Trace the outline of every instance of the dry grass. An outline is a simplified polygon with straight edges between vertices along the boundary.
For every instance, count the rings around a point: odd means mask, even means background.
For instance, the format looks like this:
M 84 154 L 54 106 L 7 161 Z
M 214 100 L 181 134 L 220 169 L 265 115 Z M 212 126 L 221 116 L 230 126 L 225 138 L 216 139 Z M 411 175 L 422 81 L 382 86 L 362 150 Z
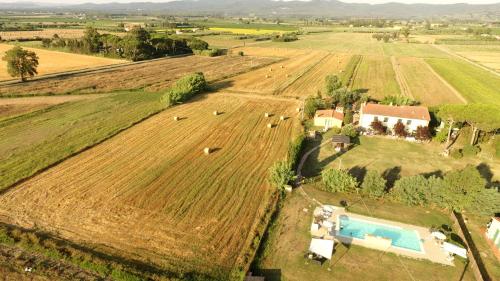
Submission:
M 480 64 L 497 71 L 500 71 L 500 53 L 498 52 L 473 51 L 469 51 L 465 52 L 458 52 L 456 53 L 464 57 Z
M 271 65 L 267 67 L 236 76 L 225 81 L 226 85 L 226 90 L 245 93 L 262 94 L 278 94 L 289 86 L 309 71 L 313 67 L 327 56 L 330 53 L 322 51 L 313 51 L 306 54 L 297 55 L 292 58 Z M 283 52 L 283 56 L 287 56 L 287 52 Z
M 255 47 L 240 47 L 232 50 L 234 54 L 240 51 L 243 51 L 245 55 L 254 56 L 269 57 L 292 58 L 303 55 L 304 55 L 310 52 L 306 50 L 295 49 L 281 48 L 275 48 L 269 47 L 271 48 Z
M 29 31 L 6 31 L 0 32 L 1 39 L 7 40 L 30 39 L 48 38 L 52 38 L 56 33 L 60 37 L 64 38 L 73 39 L 82 37 L 84 33 L 84 29 L 43 29 L 45 30 Z M 119 36 L 125 33 L 111 33 Z
M 38 74 L 41 75 L 61 72 L 75 70 L 90 68 L 109 65 L 122 63 L 126 61 L 121 60 L 75 54 L 53 51 L 39 49 L 25 48 L 35 52 L 39 57 L 39 61 Z M 7 72 L 7 63 L 4 61 L 0 61 L 0 80 L 6 80 L 13 79 Z M 13 48 L 13 45 L 0 44 L 0 57 L 4 56 L 5 52 Z
M 447 86 L 440 78 L 436 76 L 423 59 L 407 57 L 402 57 L 397 59 L 397 61 L 402 74 L 405 79 L 413 97 L 424 105 L 431 106 L 448 103 L 462 103 L 462 100 L 457 95 L 456 90 Z
M 71 240 L 91 244 L 99 241 L 98 249 L 112 251 L 120 255 L 145 260 L 168 269 L 211 273 L 215 269 L 227 270 L 239 263 L 254 238 L 256 227 L 265 213 L 265 207 L 272 197 L 273 190 L 266 181 L 267 171 L 274 161 L 285 156 L 289 141 L 298 129 L 298 123 L 295 118 L 279 121 L 280 115 L 293 117 L 295 103 L 212 94 L 165 111 L 107 141 L 68 160 L 15 187 L 0 197 L 0 216 L 3 221 L 26 227 L 37 227 Z M 214 152 L 207 156 L 202 153 L 205 147 L 213 148 Z M 271 130 L 265 126 L 270 121 L 278 125 Z M 263 112 L 271 112 L 277 115 L 265 119 Z M 211 115 L 214 110 L 224 113 L 218 116 Z M 181 116 L 181 121 L 174 121 L 173 116 Z
M 235 73 L 247 71 L 254 67 L 273 62 L 275 59 L 267 58 L 256 58 L 233 56 L 224 56 L 212 58 L 197 56 L 182 57 L 159 60 L 138 64 L 125 66 L 117 68 L 86 73 L 76 74 L 70 76 L 58 77 L 14 85 L 0 87 L 0 95 L 37 95 L 50 94 L 83 93 L 94 93 L 126 89 L 134 89 L 144 87 L 150 91 L 157 91 L 162 90 L 170 86 L 174 81 L 188 73 L 196 71 L 200 71 L 204 73 L 208 80 L 219 79 Z
M 382 99 L 388 95 L 400 95 L 400 89 L 396 79 L 395 73 L 389 57 L 381 56 L 363 56 L 360 64 L 354 74 L 352 86 L 353 89 L 360 89 L 367 92 L 370 97 L 377 99 Z
M 284 90 L 281 94 L 285 96 L 299 96 L 306 97 L 311 95 L 315 95 L 319 90 L 324 93 L 325 85 L 325 76 L 332 74 L 339 74 L 346 66 L 351 56 L 349 55 L 339 55 L 329 54 L 316 65 Z

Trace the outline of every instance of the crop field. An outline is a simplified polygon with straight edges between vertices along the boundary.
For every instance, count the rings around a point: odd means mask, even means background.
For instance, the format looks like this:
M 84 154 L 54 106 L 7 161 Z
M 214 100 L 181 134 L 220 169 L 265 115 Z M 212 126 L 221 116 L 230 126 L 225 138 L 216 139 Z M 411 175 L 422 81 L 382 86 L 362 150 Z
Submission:
M 500 72 L 500 45 L 447 45 L 445 47 L 453 52 L 470 60 L 480 64 L 489 68 Z
M 407 56 L 423 58 L 449 58 L 450 55 L 428 44 L 419 44 L 407 43 L 399 41 L 401 42 L 385 43 L 381 43 L 383 47 L 384 53 L 387 56 L 394 56 L 398 57 L 402 56 L 407 57 Z
M 251 56 L 264 57 L 271 57 L 288 58 L 292 58 L 303 55 L 310 53 L 306 50 L 284 48 L 285 46 L 281 47 L 283 48 L 277 47 L 273 47 L 269 48 L 263 47 L 259 47 L 257 44 L 256 46 L 246 47 L 239 47 L 232 50 L 236 53 L 239 51 L 243 51 L 245 55 Z
M 255 42 L 254 41 L 250 39 L 246 40 L 241 40 L 234 38 L 237 36 L 233 35 L 206 35 L 208 36 L 204 36 L 200 37 L 200 39 L 208 43 L 211 47 L 224 48 L 232 48 L 238 46 L 243 46 L 245 42 L 247 43 L 251 42 Z
M 422 58 L 402 57 L 397 59 L 401 72 L 404 77 L 413 98 L 422 103 L 422 105 L 431 106 L 442 104 L 463 103 L 463 99 L 457 91 L 453 88 L 451 88 L 437 76 L 426 62 Z
M 39 57 L 39 64 L 38 71 L 39 75 L 75 70 L 90 68 L 109 65 L 122 63 L 126 61 L 121 60 L 75 54 L 45 50 L 26 48 L 35 52 Z M 0 61 L 0 80 L 6 80 L 13 79 L 7 72 L 7 63 L 4 61 Z M 0 57 L 3 57 L 6 51 L 14 47 L 12 46 L 14 45 L 0 44 Z
M 379 56 L 363 56 L 359 65 L 354 74 L 353 81 L 351 87 L 352 89 L 365 91 L 371 97 L 375 99 L 382 99 L 388 95 L 400 95 L 400 89 L 395 77 L 395 73 L 389 57 Z
M 328 52 L 314 51 L 303 55 L 296 56 L 292 59 L 287 60 L 270 65 L 270 66 L 236 76 L 224 81 L 225 86 L 225 90 L 236 92 L 259 94 L 279 94 L 298 79 L 304 75 L 328 56 Z M 298 93 L 298 95 L 304 95 L 304 93 Z
M 322 60 L 279 94 L 286 96 L 295 96 L 306 97 L 311 95 L 315 95 L 318 91 L 324 92 L 325 88 L 325 76 L 332 74 L 339 74 L 346 66 L 350 59 L 350 55 L 338 55 L 330 54 Z
M 266 207 L 273 199 L 275 193 L 266 180 L 268 169 L 276 160 L 285 157 L 289 142 L 298 131 L 299 125 L 295 115 L 296 102 L 246 98 L 220 94 L 199 96 L 193 101 L 164 111 L 108 140 L 67 160 L 11 189 L 0 197 L 0 216 L 3 221 L 26 227 L 36 227 L 70 240 L 94 246 L 99 250 L 114 252 L 119 255 L 141 260 L 178 273 L 200 272 L 220 279 L 234 267 L 248 262 L 244 258 L 256 234 L 256 229 L 266 212 Z M 206 146 L 214 149 L 210 155 L 204 155 L 203 150 Z M 269 118 L 264 117 L 264 111 L 275 114 Z M 278 120 L 280 115 L 291 117 L 283 121 Z M 275 123 L 274 129 L 267 128 L 268 122 Z M 223 113 L 217 116 L 211 115 L 214 110 Z M 181 117 L 181 121 L 174 121 L 173 116 Z
M 498 89 L 500 89 L 500 77 L 496 75 L 462 60 L 454 59 L 426 59 L 427 63 L 442 77 L 456 89 L 458 90 L 467 101 L 474 103 L 481 103 L 500 104 L 500 93 Z
M 260 29 L 240 28 L 235 28 L 215 27 L 210 27 L 210 30 L 213 31 L 224 32 L 228 32 L 236 34 L 240 34 L 259 35 L 267 34 L 280 33 L 284 33 L 289 32 L 288 30 L 270 29 Z
M 285 43 L 281 42 L 264 42 L 257 46 L 271 48 L 276 47 L 280 48 L 303 49 L 312 49 L 329 51 L 335 53 L 343 53 L 369 55 L 383 55 L 384 51 L 382 47 L 384 43 L 379 42 L 371 37 L 371 34 L 365 33 L 321 33 L 319 34 L 315 34 L 299 36 L 300 40 Z
M 145 87 L 149 91 L 158 91 L 166 89 L 176 80 L 186 74 L 196 71 L 200 71 L 204 73 L 208 80 L 220 79 L 230 75 L 246 71 L 276 61 L 271 58 L 257 58 L 234 56 L 222 56 L 213 58 L 198 56 L 187 56 L 183 57 L 163 59 L 124 66 L 115 68 L 46 79 L 19 84 L 0 86 L 0 96 L 12 96 L 57 94 L 96 93 L 120 90 L 141 88 Z

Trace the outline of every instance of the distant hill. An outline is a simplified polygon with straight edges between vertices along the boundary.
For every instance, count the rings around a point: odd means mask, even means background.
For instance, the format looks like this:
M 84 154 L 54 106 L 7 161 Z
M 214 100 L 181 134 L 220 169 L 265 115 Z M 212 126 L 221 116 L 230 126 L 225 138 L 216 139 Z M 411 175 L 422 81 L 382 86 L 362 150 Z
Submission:
M 43 10 L 52 9 L 78 11 L 96 11 L 112 13 L 127 13 L 138 12 L 197 15 L 211 14 L 244 16 L 252 14 L 263 16 L 324 16 L 341 18 L 350 17 L 373 17 L 396 18 L 418 18 L 441 17 L 445 16 L 467 18 L 481 18 L 495 20 L 500 19 L 500 3 L 479 5 L 463 4 L 451 4 L 447 5 L 431 4 L 412 4 L 390 3 L 373 5 L 367 4 L 346 3 L 334 0 L 286 1 L 262 0 L 180 0 L 171 2 L 157 3 L 145 2 L 96 4 L 90 3 L 74 5 L 54 5 L 50 7 L 36 3 L 18 2 L 0 4 L 0 9 L 14 10 L 18 9 L 29 10 Z

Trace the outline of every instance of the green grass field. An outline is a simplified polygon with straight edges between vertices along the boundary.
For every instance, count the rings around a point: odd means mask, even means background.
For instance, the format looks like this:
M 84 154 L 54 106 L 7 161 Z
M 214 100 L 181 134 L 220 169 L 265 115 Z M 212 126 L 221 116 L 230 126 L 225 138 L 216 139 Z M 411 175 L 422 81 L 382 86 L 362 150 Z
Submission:
M 317 281 L 336 280 L 370 280 L 374 281 L 391 280 L 455 280 L 470 281 L 475 280 L 471 271 L 465 268 L 463 260 L 456 259 L 455 267 L 444 266 L 426 261 L 399 257 L 395 255 L 354 245 L 337 244 L 331 261 L 326 261 L 322 266 L 310 263 L 304 257 L 309 245 L 311 237 L 309 233 L 314 205 L 303 197 L 300 192 L 296 192 L 287 198 L 281 212 L 267 248 L 267 255 L 262 264 L 262 272 L 269 281 L 285 280 L 294 281 L 311 280 L 311 275 Z M 364 205 L 360 200 L 360 196 L 353 194 L 336 194 L 320 191 L 309 184 L 303 187 L 307 194 L 325 204 L 339 205 L 340 200 L 347 200 L 351 206 L 349 211 L 356 213 L 428 227 L 434 225 L 451 224 L 450 218 L 445 214 L 438 211 L 431 211 L 418 207 L 409 207 L 395 203 L 364 199 Z M 309 212 L 303 212 L 304 207 Z M 404 266 L 408 271 L 404 270 Z
M 86 100 L 61 104 L 11 119 L 0 121 L 0 190 L 23 178 L 27 177 L 52 164 L 87 147 L 97 143 L 162 108 L 158 94 L 153 94 L 138 92 L 128 92 L 90 100 Z
M 455 59 L 426 59 L 426 60 L 436 72 L 446 80 L 457 90 L 461 93 L 464 98 L 473 103 L 483 103 L 496 104 L 500 105 L 500 77 L 473 65 L 467 62 Z
M 368 92 L 366 93 L 371 97 L 379 100 L 388 95 L 400 95 L 400 89 L 395 77 L 395 74 L 389 57 L 379 56 L 363 56 L 357 70 L 354 75 L 351 87 L 353 89 L 358 89 Z

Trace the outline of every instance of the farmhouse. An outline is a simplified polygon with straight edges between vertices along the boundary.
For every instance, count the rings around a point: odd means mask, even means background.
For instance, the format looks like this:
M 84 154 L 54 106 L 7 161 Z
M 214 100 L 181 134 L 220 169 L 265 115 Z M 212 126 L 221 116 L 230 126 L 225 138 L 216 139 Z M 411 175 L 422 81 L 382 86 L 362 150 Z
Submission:
M 500 217 L 494 217 L 488 225 L 487 232 L 486 230 L 486 235 L 492 242 L 494 246 L 497 250 L 500 250 Z
M 342 126 L 344 114 L 343 113 L 343 109 L 339 107 L 338 106 L 335 110 L 331 109 L 325 110 L 320 110 L 316 111 L 314 119 L 314 126 L 329 128 L 336 127 L 340 128 Z
M 404 124 L 407 131 L 411 133 L 416 131 L 418 126 L 426 127 L 429 125 L 430 119 L 430 115 L 428 109 L 422 106 L 399 106 L 385 105 L 369 103 L 361 105 L 359 124 L 362 128 L 369 129 L 373 121 L 381 121 L 386 128 L 392 129 L 396 123 L 400 122 Z

